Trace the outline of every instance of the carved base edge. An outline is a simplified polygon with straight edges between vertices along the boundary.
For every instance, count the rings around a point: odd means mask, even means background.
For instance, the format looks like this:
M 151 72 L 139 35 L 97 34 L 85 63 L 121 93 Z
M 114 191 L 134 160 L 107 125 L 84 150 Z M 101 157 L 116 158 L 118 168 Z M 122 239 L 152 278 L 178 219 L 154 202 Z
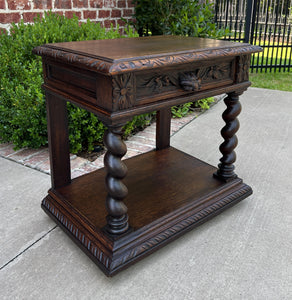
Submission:
M 222 196 L 210 205 L 193 214 L 189 215 L 174 224 L 170 224 L 166 229 L 164 224 L 164 230 L 154 234 L 149 238 L 140 242 L 133 247 L 130 244 L 123 253 L 106 253 L 101 250 L 100 243 L 98 238 L 99 232 L 94 236 L 84 227 L 77 223 L 69 217 L 65 216 L 54 204 L 54 199 L 48 195 L 42 202 L 42 208 L 69 236 L 100 268 L 107 276 L 111 277 L 146 256 L 157 250 L 188 231 L 198 226 L 232 206 L 251 195 L 253 190 L 247 184 L 242 184 L 234 191 L 227 195 Z
M 106 253 L 106 251 L 102 250 L 100 241 L 95 238 L 88 230 L 70 215 L 65 212 L 66 216 L 63 211 L 63 210 L 49 194 L 47 197 L 43 199 L 41 206 L 42 208 L 60 227 L 77 245 L 84 252 L 96 263 L 107 276 L 109 276 L 108 269 L 110 269 L 111 259 L 110 255 Z

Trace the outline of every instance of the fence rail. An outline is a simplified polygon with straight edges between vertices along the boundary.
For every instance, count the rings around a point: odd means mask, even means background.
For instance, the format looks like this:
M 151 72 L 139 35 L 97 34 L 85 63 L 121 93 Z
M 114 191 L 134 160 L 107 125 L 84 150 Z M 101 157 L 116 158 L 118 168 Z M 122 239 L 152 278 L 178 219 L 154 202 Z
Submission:
M 251 67 L 251 71 L 260 72 L 270 72 L 278 70 L 283 72 L 292 70 L 292 0 L 213 0 L 215 8 L 215 21 L 220 28 L 224 28 L 228 27 L 230 31 L 229 35 L 225 36 L 225 39 L 249 43 L 261 46 L 263 49 L 263 53 L 257 53 L 252 56 Z

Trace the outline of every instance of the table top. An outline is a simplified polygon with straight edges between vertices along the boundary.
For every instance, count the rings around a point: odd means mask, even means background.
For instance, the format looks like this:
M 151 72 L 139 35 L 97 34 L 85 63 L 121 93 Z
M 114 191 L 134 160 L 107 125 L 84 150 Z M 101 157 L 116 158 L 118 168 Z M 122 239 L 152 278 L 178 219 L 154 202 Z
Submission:
M 153 36 L 155 37 L 126 38 L 107 40 L 101 40 L 70 42 L 43 45 L 34 49 L 35 54 L 50 58 L 67 63 L 81 65 L 85 68 L 104 73 L 115 74 L 144 69 L 151 69 L 161 67 L 165 67 L 178 64 L 194 62 L 200 60 L 212 59 L 220 57 L 233 56 L 262 51 L 260 47 L 247 44 L 212 39 L 176 36 Z

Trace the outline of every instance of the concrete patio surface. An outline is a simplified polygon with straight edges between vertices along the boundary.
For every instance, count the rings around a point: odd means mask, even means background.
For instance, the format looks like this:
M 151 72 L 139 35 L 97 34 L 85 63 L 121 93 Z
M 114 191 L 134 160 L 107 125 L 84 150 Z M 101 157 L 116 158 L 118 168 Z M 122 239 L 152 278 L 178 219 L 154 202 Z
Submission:
M 112 278 L 107 278 L 92 262 L 47 216 L 40 208 L 40 203 L 50 185 L 50 179 L 48 175 L 0 157 L 0 238 L 0 299 L 155 299 L 179 300 L 192 299 L 273 300 L 292 299 L 292 100 L 292 93 L 286 92 L 251 88 L 241 96 L 243 110 L 239 117 L 241 127 L 238 133 L 239 143 L 237 150 L 236 172 L 248 184 L 252 186 L 254 194 L 240 203 Z M 215 166 L 221 157 L 218 147 L 222 140 L 218 129 L 225 126 L 220 114 L 226 109 L 223 100 L 205 113 L 185 126 L 172 137 L 170 144 Z

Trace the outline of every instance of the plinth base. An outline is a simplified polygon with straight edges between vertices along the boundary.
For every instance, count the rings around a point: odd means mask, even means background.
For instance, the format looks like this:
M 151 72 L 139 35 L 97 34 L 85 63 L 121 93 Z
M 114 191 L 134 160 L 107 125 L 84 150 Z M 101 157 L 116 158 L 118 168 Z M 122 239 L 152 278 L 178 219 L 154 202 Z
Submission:
M 163 150 L 153 151 L 124 161 L 129 169 L 128 174 L 124 181 L 129 190 L 129 194 L 125 200 L 128 210 L 130 229 L 121 236 L 112 236 L 103 230 L 106 224 L 105 198 L 107 194 L 104 183 L 106 172 L 102 169 L 74 179 L 71 184 L 55 190 L 51 189 L 48 195 L 42 202 L 42 207 L 96 264 L 102 269 L 107 276 L 113 275 L 173 240 L 189 230 L 197 226 L 248 196 L 252 193 L 252 189 L 238 178 L 227 182 L 220 181 L 212 176 L 216 168 L 176 149 L 171 147 Z

